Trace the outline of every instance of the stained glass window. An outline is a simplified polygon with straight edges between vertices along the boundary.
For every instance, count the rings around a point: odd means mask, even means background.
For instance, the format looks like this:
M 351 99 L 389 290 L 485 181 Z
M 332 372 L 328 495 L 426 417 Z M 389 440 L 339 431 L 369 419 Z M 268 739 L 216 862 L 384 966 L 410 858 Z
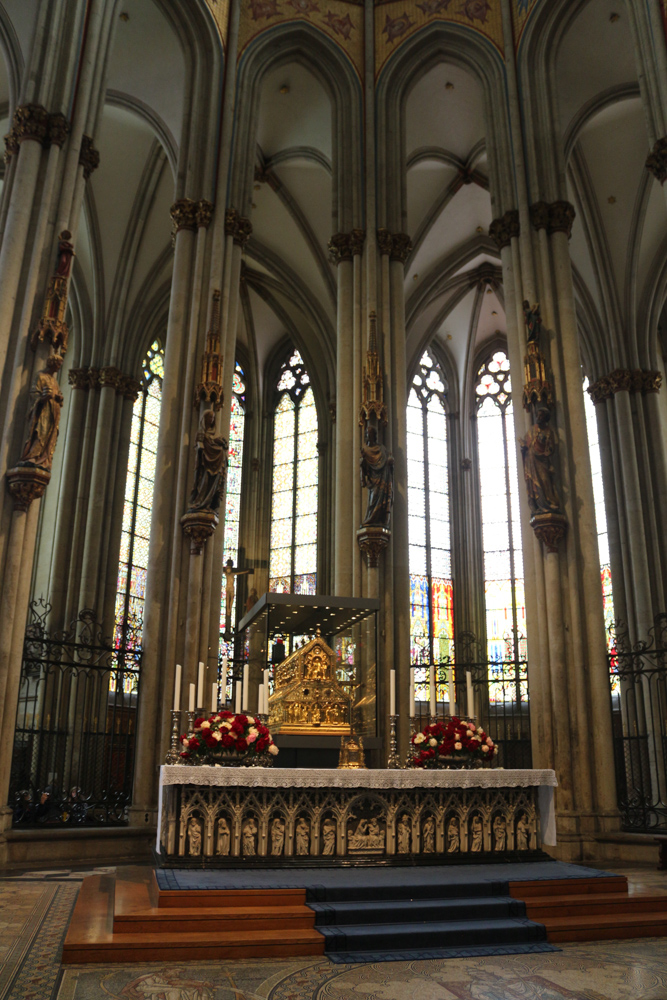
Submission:
M 246 383 L 245 374 L 241 366 L 237 361 L 234 372 L 229 437 L 228 468 L 225 507 L 225 516 L 223 562 L 231 558 L 235 567 L 237 565 L 238 553 L 242 471 L 246 394 Z M 223 580 L 221 607 L 220 630 L 224 632 L 226 611 L 226 594 Z M 231 610 L 232 628 L 235 624 L 236 612 L 236 587 L 234 604 Z
M 428 665 L 441 663 L 453 656 L 453 591 L 451 565 L 447 425 L 445 406 L 446 388 L 444 376 L 428 352 L 424 352 L 410 390 L 407 409 L 407 438 L 408 492 L 411 647 L 411 661 L 415 668 L 415 696 L 417 700 L 428 700 Z M 444 684 L 448 679 L 440 672 L 439 681 Z M 444 691 L 438 688 L 438 700 L 442 699 Z
M 525 646 L 526 624 L 516 451 L 509 361 L 504 351 L 497 351 L 478 371 L 475 388 L 477 407 L 477 430 L 485 588 L 487 656 L 489 661 L 490 681 L 489 695 L 491 702 L 506 700 L 509 693 L 506 687 L 516 688 L 518 664 L 520 667 L 520 688 L 522 701 L 527 691 L 525 676 Z
M 143 619 L 151 514 L 164 367 L 164 349 L 159 341 L 155 339 L 147 353 L 142 368 L 142 389 L 134 405 L 125 492 L 115 611 L 115 637 L 118 644 L 122 639 L 123 624 L 131 614 Z
M 317 413 L 309 376 L 299 352 L 295 350 L 281 368 L 276 388 L 279 395 L 274 414 L 274 433 L 269 578 L 269 591 L 281 593 L 315 594 L 317 589 L 318 431 Z
M 599 554 L 605 624 L 608 644 L 613 643 L 609 629 L 614 623 L 614 611 L 608 535 L 602 475 L 601 459 L 595 406 L 588 392 L 589 382 L 586 377 L 583 383 L 587 429 L 592 475 Z

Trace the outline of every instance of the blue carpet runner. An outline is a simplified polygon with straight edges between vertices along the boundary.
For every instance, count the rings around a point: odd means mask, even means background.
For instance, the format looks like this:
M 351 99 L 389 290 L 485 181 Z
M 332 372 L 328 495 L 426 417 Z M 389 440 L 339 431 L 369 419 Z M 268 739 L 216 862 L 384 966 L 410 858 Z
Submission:
M 467 883 L 447 881 L 444 875 L 428 884 L 368 885 L 361 878 L 355 886 L 313 887 L 306 890 L 307 905 L 316 913 L 315 926 L 325 939 L 325 952 L 331 961 L 338 963 L 391 961 L 550 951 L 558 950 L 547 943 L 545 926 L 527 919 L 525 903 L 509 896 L 509 885 L 506 881 L 469 879 Z

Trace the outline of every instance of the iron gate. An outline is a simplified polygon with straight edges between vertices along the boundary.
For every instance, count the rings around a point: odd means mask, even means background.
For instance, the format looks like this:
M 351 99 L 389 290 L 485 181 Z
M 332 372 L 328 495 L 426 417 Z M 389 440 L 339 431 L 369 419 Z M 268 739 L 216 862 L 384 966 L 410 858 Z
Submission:
M 611 639 L 609 656 L 615 765 L 619 808 L 624 829 L 636 832 L 667 830 L 667 614 L 663 613 L 657 616 L 646 640 L 632 643 L 627 628 L 618 622 L 610 630 Z
M 92 610 L 84 609 L 65 631 L 49 631 L 48 622 L 51 606 L 42 599 L 31 603 L 24 645 L 10 784 L 10 804 L 14 809 L 14 826 L 80 824 L 112 825 L 126 822 L 131 797 L 135 748 L 135 730 L 141 657 L 140 622 L 128 619 L 117 632 L 116 641 L 104 638 L 101 625 Z

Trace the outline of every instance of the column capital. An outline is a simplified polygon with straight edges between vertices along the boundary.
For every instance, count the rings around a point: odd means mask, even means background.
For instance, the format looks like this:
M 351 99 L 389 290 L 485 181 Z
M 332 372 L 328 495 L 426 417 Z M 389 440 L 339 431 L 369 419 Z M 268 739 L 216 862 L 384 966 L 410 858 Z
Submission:
M 412 241 L 408 234 L 400 232 L 392 234 L 392 241 L 390 255 L 390 260 L 399 262 L 405 264 L 412 249 Z
M 568 239 L 571 235 L 573 222 L 576 216 L 576 212 L 573 205 L 566 201 L 555 201 L 549 205 L 548 232 L 549 236 L 557 232 L 567 233 Z
M 5 137 L 5 160 L 8 161 L 19 149 L 20 143 L 25 140 L 37 141 L 43 145 L 48 145 L 49 139 L 49 114 L 43 106 L 35 104 L 26 104 L 16 108 L 14 113 L 10 130 Z
M 598 403 L 612 397 L 616 392 L 626 391 L 630 393 L 639 392 L 643 395 L 659 391 L 662 383 L 662 374 L 658 371 L 644 370 L 640 369 L 632 370 L 619 368 L 601 377 L 589 386 L 587 390 L 594 404 Z
M 510 245 L 512 238 L 520 236 L 519 210 L 513 209 L 506 212 L 503 216 L 493 220 L 489 228 L 489 235 L 500 250 Z
M 99 167 L 100 159 L 100 154 L 98 150 L 93 147 L 93 138 L 85 134 L 82 136 L 81 147 L 79 157 L 79 163 L 83 168 L 83 175 L 85 180 L 88 180 L 92 173 Z
M 48 137 L 50 144 L 62 147 L 70 131 L 70 124 L 66 117 L 60 113 L 53 113 L 49 115 L 48 130 Z
M 233 236 L 233 241 L 235 245 L 244 246 L 251 236 L 253 229 L 251 221 L 247 218 L 242 216 L 235 208 L 227 208 L 225 215 L 225 234 Z
M 337 265 L 343 261 L 350 261 L 354 255 L 362 255 L 365 238 L 365 231 L 361 229 L 356 228 L 347 233 L 337 233 L 331 236 L 328 244 L 328 248 L 331 262 Z
M 69 383 L 73 388 L 88 391 L 91 389 L 99 388 L 99 368 L 87 367 L 71 368 L 68 374 L 68 379 Z
M 196 231 L 197 226 L 197 203 L 191 199 L 184 198 L 178 200 L 173 203 L 170 209 L 170 213 L 172 222 L 172 241 L 173 243 L 178 232 L 184 230 Z
M 196 224 L 198 228 L 208 228 L 212 218 L 214 207 L 212 203 L 205 199 L 203 199 L 197 202 L 196 213 Z
M 667 135 L 656 141 L 651 152 L 644 163 L 646 167 L 662 185 L 667 179 Z
M 392 245 L 392 234 L 387 228 L 379 228 L 377 231 L 377 242 L 381 255 L 390 256 Z

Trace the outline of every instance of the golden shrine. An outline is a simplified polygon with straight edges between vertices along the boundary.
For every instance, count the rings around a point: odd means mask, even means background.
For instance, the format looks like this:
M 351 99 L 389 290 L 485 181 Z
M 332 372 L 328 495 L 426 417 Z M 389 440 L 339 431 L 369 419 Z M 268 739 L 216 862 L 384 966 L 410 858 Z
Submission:
M 274 679 L 275 689 L 269 700 L 269 724 L 273 732 L 285 734 L 301 734 L 345 735 L 350 733 L 350 696 L 336 679 L 336 660 L 335 653 L 322 638 L 318 627 L 315 637 L 296 650 L 277 666 Z

